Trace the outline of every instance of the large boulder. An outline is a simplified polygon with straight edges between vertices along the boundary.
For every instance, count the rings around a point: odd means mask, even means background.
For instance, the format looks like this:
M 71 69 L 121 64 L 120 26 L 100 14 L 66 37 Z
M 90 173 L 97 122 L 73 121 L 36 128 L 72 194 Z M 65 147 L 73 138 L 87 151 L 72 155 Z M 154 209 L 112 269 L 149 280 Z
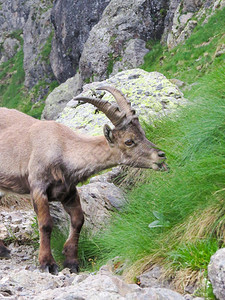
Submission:
M 225 248 L 222 248 L 217 251 L 211 258 L 210 262 L 208 266 L 208 277 L 212 284 L 213 290 L 214 295 L 220 300 L 224 300 L 225 298 Z
M 121 189 L 117 187 L 112 183 L 108 182 L 93 182 L 78 188 L 79 193 L 81 201 L 81 205 L 84 213 L 85 219 L 84 226 L 89 229 L 89 232 L 94 233 L 101 229 L 105 227 L 106 224 L 110 219 L 112 212 L 116 210 L 120 210 L 125 205 L 126 201 L 125 197 Z
M 45 102 L 45 107 L 42 113 L 42 119 L 50 120 L 54 120 L 58 118 L 60 113 L 62 112 L 66 105 L 81 89 L 81 82 L 79 79 L 79 74 L 76 74 L 74 77 L 70 78 L 59 86 L 54 89 L 48 96 Z
M 152 119 L 161 117 L 176 110 L 180 106 L 185 104 L 186 102 L 181 91 L 163 75 L 157 72 L 147 72 L 141 69 L 133 69 L 121 72 L 120 72 L 114 76 L 102 82 L 95 82 L 84 86 L 82 96 L 89 96 L 92 94 L 92 90 L 101 85 L 111 85 L 121 90 L 126 95 L 127 95 L 132 104 L 132 106 L 136 111 L 140 118 L 148 122 Z M 110 124 L 110 122 L 102 112 L 96 113 L 96 108 L 89 104 L 80 105 L 77 101 L 71 100 L 64 109 L 57 121 L 66 125 L 75 130 L 80 129 L 78 130 L 94 135 L 102 134 L 102 126 L 106 123 Z M 114 98 L 108 93 L 102 98 L 106 100 L 115 102 Z

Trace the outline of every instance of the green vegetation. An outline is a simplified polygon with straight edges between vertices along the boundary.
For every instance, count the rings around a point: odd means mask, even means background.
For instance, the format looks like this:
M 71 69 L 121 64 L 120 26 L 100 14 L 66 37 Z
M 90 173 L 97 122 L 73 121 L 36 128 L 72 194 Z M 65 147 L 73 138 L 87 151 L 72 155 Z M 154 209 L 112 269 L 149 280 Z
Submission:
M 107 69 L 107 77 L 109 77 L 109 76 L 113 71 L 113 67 L 116 61 L 120 61 L 122 58 L 120 56 L 116 56 L 112 53 L 109 53 L 109 57 Z
M 1 96 L 0 97 L 0 105 L 2 106 L 6 106 L 10 108 L 13 108 L 18 106 L 22 98 L 23 92 L 23 85 L 25 77 L 25 73 L 23 69 L 23 52 L 22 48 L 21 48 L 14 57 L 0 66 L 0 82 L 1 80 L 0 92 Z
M 148 44 L 152 50 L 145 56 L 145 62 L 142 67 L 145 71 L 153 71 L 157 70 L 159 71 L 169 78 L 175 77 L 188 83 L 192 83 L 205 74 L 211 72 L 212 69 L 216 67 L 215 63 L 218 67 L 224 60 L 224 56 L 222 55 L 215 60 L 215 55 L 216 49 L 218 49 L 225 43 L 224 28 L 225 27 L 224 8 L 211 17 L 208 23 L 203 26 L 198 24 L 194 30 L 194 32 L 184 45 L 179 45 L 170 51 L 168 51 L 166 47 L 161 46 L 159 42 L 155 42 L 150 41 Z
M 42 61 L 44 61 L 48 63 L 49 64 L 50 64 L 50 60 L 51 44 L 54 34 L 54 31 L 52 31 L 49 36 L 40 54 Z

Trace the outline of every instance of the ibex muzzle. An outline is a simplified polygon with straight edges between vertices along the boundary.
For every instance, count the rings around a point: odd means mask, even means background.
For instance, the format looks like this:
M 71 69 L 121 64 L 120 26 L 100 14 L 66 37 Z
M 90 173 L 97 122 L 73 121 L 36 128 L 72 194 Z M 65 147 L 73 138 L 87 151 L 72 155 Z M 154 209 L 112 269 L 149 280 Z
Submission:
M 61 124 L 51 121 L 40 121 L 15 110 L 0 108 L 0 189 L 23 194 L 30 193 L 33 200 L 34 207 L 38 220 L 40 235 L 40 247 L 39 256 L 40 268 L 55 274 L 58 269 L 50 249 L 50 240 L 53 224 L 49 210 L 49 201 L 60 201 L 71 218 L 71 227 L 70 234 L 64 246 L 63 252 L 65 256 L 64 266 L 69 267 L 72 272 L 78 272 L 78 260 L 77 255 L 79 234 L 83 224 L 84 218 L 76 185 L 86 179 L 91 175 L 104 169 L 118 165 L 125 165 L 142 168 L 151 168 L 155 170 L 166 170 L 165 159 L 165 153 L 157 148 L 156 146 L 146 139 L 145 134 L 130 103 L 120 91 L 110 86 L 103 86 L 98 89 L 109 91 L 116 100 L 117 106 L 101 99 L 89 97 L 76 97 L 77 100 L 93 104 L 107 116 L 115 127 L 113 130 L 108 125 L 104 125 L 104 136 L 92 137 L 79 134 Z M 10 255 L 7 249 L 0 241 L 0 254 L 5 257 Z

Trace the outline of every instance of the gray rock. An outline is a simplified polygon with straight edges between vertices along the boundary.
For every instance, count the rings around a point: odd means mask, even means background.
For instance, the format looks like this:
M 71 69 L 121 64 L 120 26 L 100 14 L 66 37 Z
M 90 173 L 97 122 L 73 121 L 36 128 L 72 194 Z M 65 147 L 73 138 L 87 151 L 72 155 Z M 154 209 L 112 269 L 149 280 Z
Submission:
M 3 47 L 2 53 L 1 54 L 2 56 L 0 60 L 0 64 L 7 61 L 14 56 L 17 52 L 21 48 L 20 43 L 17 39 L 8 37 L 10 38 L 8 38 L 5 39 L 2 47 Z
M 131 39 L 127 44 L 127 45 L 121 54 L 121 60 L 115 62 L 112 73 L 110 75 L 111 77 L 122 70 L 132 69 L 137 67 L 144 63 L 144 57 L 149 51 L 145 46 L 146 42 L 140 39 Z
M 105 174 L 95 176 L 90 179 L 90 183 L 99 182 L 107 182 L 112 183 L 114 179 L 121 175 L 121 174 L 123 171 L 121 167 L 113 167 L 111 171 L 104 173 Z
M 122 208 L 126 202 L 125 197 L 121 190 L 113 184 L 108 182 L 94 182 L 87 185 L 78 188 L 79 193 L 81 200 L 81 205 L 84 212 L 85 220 L 85 226 L 93 232 L 95 232 L 100 229 L 109 221 L 111 214 L 113 210 Z
M 89 96 L 92 94 L 91 90 L 101 85 L 111 85 L 121 90 L 128 97 L 141 120 L 144 120 L 148 122 L 152 119 L 161 117 L 176 110 L 180 106 L 184 105 L 186 102 L 181 91 L 164 76 L 157 72 L 152 72 L 150 73 L 140 69 L 134 69 L 120 72 L 114 76 L 102 82 L 96 82 L 84 86 L 83 88 L 84 92 L 80 95 Z M 88 133 L 92 135 L 102 134 L 102 128 L 105 123 L 112 125 L 102 112 L 96 113 L 96 108 L 89 104 L 78 105 L 77 101 L 72 100 L 67 104 L 57 121 L 66 125 L 75 130 L 79 130 L 84 133 Z M 108 93 L 102 99 L 115 102 L 114 98 Z
M 1 231 L 1 239 L 3 239 L 10 238 L 22 242 L 20 241 L 25 241 L 30 240 L 34 238 L 34 232 L 32 224 L 34 224 L 35 220 L 35 218 L 34 220 L 35 214 L 33 210 L 20 210 L 4 211 L 0 211 L 0 224 L 2 224 Z
M 224 300 L 225 298 L 225 248 L 222 248 L 217 251 L 211 258 L 210 262 L 208 266 L 208 277 L 212 284 L 213 290 L 214 295 L 220 300 Z
M 218 57 L 224 54 L 225 52 L 225 44 L 222 44 L 218 46 L 215 52 L 214 57 Z
M 144 288 L 147 287 L 167 288 L 171 288 L 170 282 L 167 280 L 161 278 L 162 274 L 162 271 L 160 267 L 159 266 L 155 266 L 154 268 L 140 275 L 137 279 L 138 279 L 140 283 L 140 287 Z
M 69 217 L 67 213 L 65 211 L 61 203 L 59 202 L 50 202 L 49 204 L 51 217 L 53 218 L 54 225 L 56 225 L 62 230 L 66 228 L 68 228 L 69 221 Z
M 8 232 L 6 227 L 5 224 L 1 223 L 0 224 L 0 240 L 3 240 L 7 238 L 8 236 Z
M 102 274 L 100 273 L 96 275 L 90 275 L 85 279 L 80 282 L 75 279 L 74 284 L 70 286 L 41 292 L 36 296 L 32 299 L 38 300 L 53 299 L 57 300 L 62 299 L 79 299 L 102 300 L 108 299 L 115 300 L 123 300 L 127 299 L 138 300 L 177 300 L 185 300 L 182 296 L 177 293 L 170 290 L 164 289 L 148 288 L 142 289 L 134 284 L 127 284 L 118 277 L 112 275 L 108 273 Z
M 79 69 L 83 80 L 88 79 L 92 81 L 105 80 L 112 71 L 112 66 L 122 55 L 124 46 L 127 47 L 126 43 L 132 39 L 140 39 L 144 41 L 151 39 L 160 38 L 163 31 L 163 23 L 165 15 L 161 12 L 167 9 L 168 1 L 163 0 L 159 1 L 133 0 L 111 0 L 111 1 L 104 11 L 101 20 L 92 29 L 84 47 L 80 60 Z
M 34 101 L 40 100 L 48 91 L 49 87 L 48 85 L 55 79 L 53 75 L 48 56 L 48 52 L 51 46 L 51 33 L 53 29 L 50 19 L 50 13 L 52 5 L 53 5 L 51 0 L 12 0 L 8 1 L 1 1 L 0 14 L 0 42 L 1 46 L 0 55 L 0 62 L 4 62 L 13 57 L 22 46 L 21 40 L 24 40 L 23 46 L 24 58 L 25 82 L 25 86 L 30 89 L 31 88 L 38 83 L 45 81 L 45 87 L 40 88 L 39 97 L 38 99 L 31 99 Z
M 9 1 L 1 1 L 0 18 L 0 43 L 4 41 L 4 36 L 8 34 L 7 33 L 22 29 L 24 26 L 27 20 L 29 13 L 30 0 L 11 0 Z
M 170 82 L 174 84 L 178 87 L 181 88 L 185 86 L 185 82 L 182 81 L 178 79 L 174 78 L 173 78 L 169 80 L 171 81 Z
M 48 96 L 45 103 L 45 107 L 42 114 L 42 119 L 51 120 L 55 120 L 63 110 L 68 102 L 81 91 L 81 82 L 80 77 L 78 72 L 74 77 L 70 78 L 65 82 L 60 85 L 53 90 Z

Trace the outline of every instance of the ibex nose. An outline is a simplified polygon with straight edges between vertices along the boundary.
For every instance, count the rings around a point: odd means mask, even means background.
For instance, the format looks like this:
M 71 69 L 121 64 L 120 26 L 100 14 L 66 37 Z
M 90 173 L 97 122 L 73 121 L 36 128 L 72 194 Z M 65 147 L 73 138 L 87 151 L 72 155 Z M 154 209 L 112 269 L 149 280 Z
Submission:
M 158 156 L 164 158 L 165 158 L 165 153 L 162 151 L 158 151 Z

